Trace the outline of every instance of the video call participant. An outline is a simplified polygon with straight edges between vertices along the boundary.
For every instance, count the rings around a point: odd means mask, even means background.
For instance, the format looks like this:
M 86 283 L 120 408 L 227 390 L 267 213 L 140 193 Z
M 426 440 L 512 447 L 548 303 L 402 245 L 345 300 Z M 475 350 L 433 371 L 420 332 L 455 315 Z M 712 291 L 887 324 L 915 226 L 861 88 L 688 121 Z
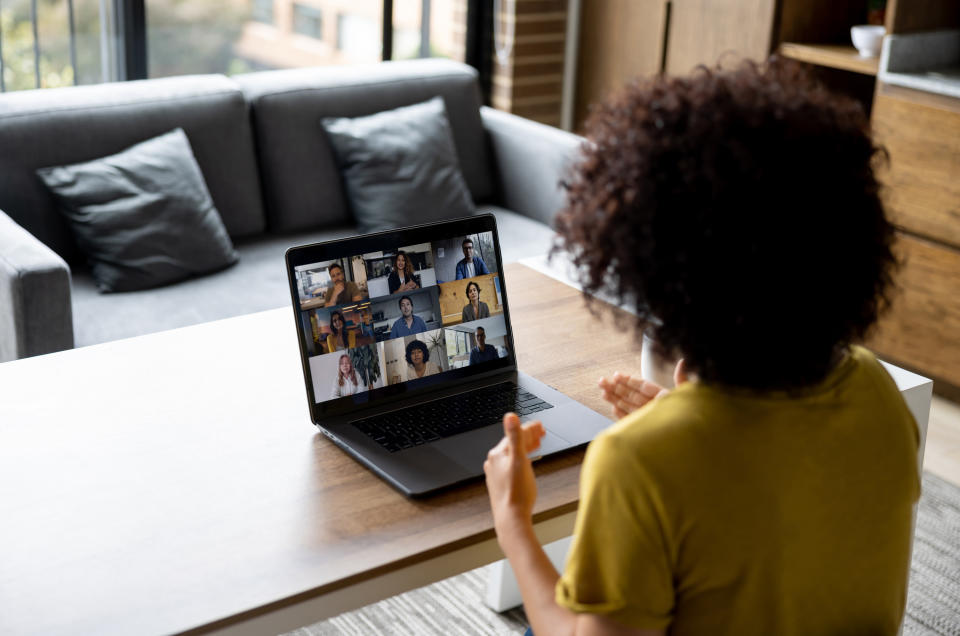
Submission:
M 405 359 L 410 367 L 407 372 L 407 380 L 433 375 L 441 372 L 440 367 L 436 364 L 429 364 L 430 355 L 429 351 L 425 343 L 419 340 L 412 340 L 406 347 Z
M 489 309 L 486 303 L 479 301 L 480 288 L 475 281 L 470 281 L 466 288 L 466 295 L 469 302 L 463 309 L 462 314 L 462 322 L 468 322 L 489 317 L 490 315 Z
M 482 258 L 478 256 L 474 256 L 474 246 L 473 241 L 469 238 L 465 238 L 462 243 L 462 247 L 464 258 L 457 263 L 456 270 L 455 279 L 458 280 L 469 278 L 480 275 L 485 275 L 490 273 Z
M 330 321 L 331 334 L 326 337 L 328 352 L 329 353 L 355 346 L 356 335 L 352 333 L 348 333 L 346 327 L 346 321 L 342 313 L 338 310 L 331 312 Z
M 333 384 L 330 397 L 335 398 L 351 395 L 368 390 L 361 382 L 360 378 L 353 365 L 351 358 L 347 354 L 342 354 L 339 359 L 338 372 Z
M 418 277 L 414 273 L 412 262 L 401 249 L 397 254 L 394 261 L 394 269 L 388 277 L 388 286 L 390 294 L 400 293 L 420 288 Z
M 470 357 L 470 365 L 478 364 L 487 361 L 499 359 L 499 354 L 495 346 L 486 346 L 485 339 L 485 331 L 483 327 L 476 327 L 475 336 L 478 344 L 471 350 Z
M 617 374 L 599 384 L 620 421 L 601 432 L 585 451 L 574 535 L 562 576 L 554 569 L 533 532 L 536 479 L 529 458 L 543 430 L 535 421 L 524 430 L 515 414 L 505 417 L 506 439 L 489 454 L 485 467 L 497 538 L 517 577 L 527 616 L 536 634 L 897 634 L 904 614 L 910 568 L 912 511 L 920 493 L 917 425 L 892 378 L 868 349 L 857 346 L 893 295 L 895 228 L 886 217 L 877 174 L 885 154 L 874 142 L 861 104 L 829 92 L 794 63 L 775 58 L 763 65 L 745 62 L 734 70 L 700 68 L 686 77 L 661 76 L 634 82 L 592 113 L 577 170 L 568 179 L 566 211 L 558 214 L 559 248 L 572 255 L 585 294 L 603 291 L 634 307 L 637 340 L 646 330 L 663 359 L 678 360 L 672 390 L 638 377 Z
M 394 323 L 391 328 L 390 337 L 395 338 L 422 333 L 427 331 L 427 327 L 424 321 L 413 313 L 413 304 L 412 299 L 408 296 L 403 296 L 399 301 L 399 307 L 402 315 Z
M 356 283 L 345 281 L 345 274 L 342 266 L 335 262 L 328 267 L 328 272 L 331 279 L 331 285 L 326 291 L 324 295 L 324 305 L 327 306 L 344 304 L 362 300 L 364 297 Z

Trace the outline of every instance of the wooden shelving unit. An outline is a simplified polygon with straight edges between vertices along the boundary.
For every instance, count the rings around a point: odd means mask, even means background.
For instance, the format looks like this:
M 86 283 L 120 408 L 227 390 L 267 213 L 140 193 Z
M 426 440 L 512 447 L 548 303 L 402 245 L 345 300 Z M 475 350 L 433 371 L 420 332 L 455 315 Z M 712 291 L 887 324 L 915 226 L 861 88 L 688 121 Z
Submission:
M 833 44 L 813 44 L 790 42 L 782 42 L 779 47 L 779 53 L 785 57 L 820 66 L 859 73 L 876 77 L 879 62 L 878 58 L 865 58 L 860 56 L 858 52 L 853 46 Z

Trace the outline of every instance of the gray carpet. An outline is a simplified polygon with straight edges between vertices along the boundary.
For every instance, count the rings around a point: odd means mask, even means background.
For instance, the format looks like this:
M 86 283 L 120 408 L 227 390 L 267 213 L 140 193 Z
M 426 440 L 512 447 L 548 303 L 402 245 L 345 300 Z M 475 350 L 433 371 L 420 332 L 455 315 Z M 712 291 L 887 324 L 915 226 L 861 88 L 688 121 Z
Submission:
M 447 635 L 456 636 L 524 634 L 527 624 L 521 608 L 500 615 L 490 610 L 481 602 L 485 592 L 486 576 L 481 568 L 291 632 L 291 636 Z M 960 636 L 960 488 L 930 473 L 924 474 L 908 596 L 907 611 L 903 632 L 906 636 L 935 635 Z
M 907 613 L 903 633 L 908 636 L 932 634 L 945 635 L 960 635 L 960 488 L 926 471 L 923 480 L 923 493 L 920 501 L 907 605 Z

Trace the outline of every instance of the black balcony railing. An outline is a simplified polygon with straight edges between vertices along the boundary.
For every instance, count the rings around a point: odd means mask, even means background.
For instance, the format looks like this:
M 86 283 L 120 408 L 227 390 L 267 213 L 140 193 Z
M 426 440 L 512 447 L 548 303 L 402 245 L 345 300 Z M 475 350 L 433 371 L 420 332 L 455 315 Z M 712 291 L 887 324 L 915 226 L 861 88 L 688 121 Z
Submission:
M 32 54 L 32 84 L 35 89 L 43 86 L 43 67 L 51 61 L 43 57 L 52 45 L 44 40 L 40 26 L 41 20 L 39 0 L 29 0 L 29 30 L 21 29 L 23 17 L 18 21 L 8 0 L 7 1 L 9 31 L 5 33 L 0 27 L 0 92 L 5 92 L 10 88 L 7 76 L 14 64 L 20 74 L 28 76 L 23 60 L 14 60 L 12 66 L 10 56 L 23 56 Z M 114 16 L 105 14 L 111 10 L 118 11 L 118 7 L 112 7 L 107 0 L 100 0 L 100 51 L 103 58 L 100 81 L 129 78 L 129 76 L 111 67 L 110 61 L 115 42 L 110 41 L 117 36 L 109 26 L 116 23 Z M 63 11 L 66 24 L 66 61 L 56 60 L 57 67 L 64 63 L 70 69 L 71 83 L 76 84 L 80 81 L 77 47 L 77 18 L 74 0 L 66 0 L 63 8 L 47 6 L 48 10 Z M 30 40 L 26 48 L 24 42 L 10 41 L 10 36 L 22 35 L 28 31 Z M 114 5 L 129 4 L 138 4 L 142 7 L 143 0 L 114 0 Z M 18 88 L 30 88 L 29 84 L 24 84 L 25 79 L 21 78 Z M 4 15 L 4 0 L 0 0 L 0 16 Z M 64 37 L 58 34 L 53 40 Z

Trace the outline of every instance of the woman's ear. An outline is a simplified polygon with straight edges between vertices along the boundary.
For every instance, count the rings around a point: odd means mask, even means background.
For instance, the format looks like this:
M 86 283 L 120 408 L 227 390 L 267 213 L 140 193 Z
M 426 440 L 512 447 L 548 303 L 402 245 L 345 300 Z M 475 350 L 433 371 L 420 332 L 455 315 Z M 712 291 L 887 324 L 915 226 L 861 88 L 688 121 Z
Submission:
M 677 386 L 688 381 L 689 379 L 687 374 L 685 361 L 682 357 L 676 364 L 673 377 L 675 386 Z

